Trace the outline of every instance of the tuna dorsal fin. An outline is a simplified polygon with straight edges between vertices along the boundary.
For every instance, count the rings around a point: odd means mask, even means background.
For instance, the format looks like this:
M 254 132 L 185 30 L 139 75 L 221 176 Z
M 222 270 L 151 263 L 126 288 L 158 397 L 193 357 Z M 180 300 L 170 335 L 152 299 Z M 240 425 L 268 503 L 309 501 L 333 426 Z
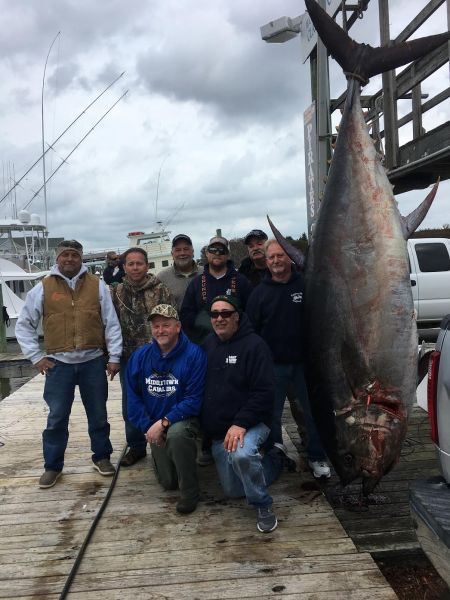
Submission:
M 438 179 L 430 192 L 419 206 L 406 217 L 401 217 L 402 230 L 404 238 L 408 239 L 417 228 L 421 224 L 427 213 L 436 195 L 440 180 Z
M 450 39 L 450 32 L 425 37 L 411 41 L 401 43 L 391 46 L 374 48 L 369 45 L 357 43 L 345 33 L 341 27 L 321 8 L 315 0 L 304 0 L 311 19 L 321 39 L 328 49 L 333 57 L 341 66 L 346 73 L 366 82 L 373 75 L 387 71 L 411 62 L 430 52 Z
M 286 240 L 275 226 L 268 215 L 267 216 L 268 221 L 274 236 L 277 241 L 286 253 L 297 266 L 301 269 L 303 269 L 305 264 L 305 259 L 304 255 L 301 251 L 296 248 Z

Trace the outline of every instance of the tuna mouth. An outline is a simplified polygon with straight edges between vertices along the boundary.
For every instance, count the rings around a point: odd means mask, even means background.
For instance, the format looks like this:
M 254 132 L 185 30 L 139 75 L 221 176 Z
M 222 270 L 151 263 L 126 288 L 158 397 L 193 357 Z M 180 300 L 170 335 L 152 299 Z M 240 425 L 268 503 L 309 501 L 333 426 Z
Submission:
M 358 394 L 358 399 L 361 403 L 366 405 L 366 409 L 375 406 L 380 410 L 390 415 L 395 419 L 402 420 L 406 419 L 406 412 L 402 402 L 400 399 L 400 390 L 393 388 L 388 388 L 381 385 L 379 381 L 374 381 L 365 386 Z

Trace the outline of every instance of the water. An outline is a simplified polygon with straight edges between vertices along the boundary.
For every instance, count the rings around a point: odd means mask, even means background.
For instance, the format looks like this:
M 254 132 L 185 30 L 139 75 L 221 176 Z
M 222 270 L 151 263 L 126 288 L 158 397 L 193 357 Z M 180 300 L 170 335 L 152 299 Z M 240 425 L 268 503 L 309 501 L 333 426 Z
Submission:
M 37 369 L 26 360 L 18 362 L 0 362 L 0 401 L 13 393 L 37 374 Z
M 36 368 L 28 361 L 24 359 L 23 360 L 11 361 L 0 361 L 0 401 L 13 393 L 37 374 Z M 7 352 L 13 354 L 20 354 L 20 348 L 16 340 L 8 340 L 7 345 Z

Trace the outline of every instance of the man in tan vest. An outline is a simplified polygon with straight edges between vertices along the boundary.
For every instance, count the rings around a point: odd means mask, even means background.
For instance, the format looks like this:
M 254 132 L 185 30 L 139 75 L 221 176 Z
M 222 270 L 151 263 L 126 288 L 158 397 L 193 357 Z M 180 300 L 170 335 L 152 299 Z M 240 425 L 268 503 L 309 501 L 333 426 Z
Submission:
M 107 418 L 106 404 L 108 393 L 106 372 L 113 378 L 118 371 L 122 347 L 121 329 L 107 286 L 95 276 L 90 274 L 82 263 L 82 245 L 75 240 L 63 240 L 56 249 L 56 264 L 47 277 L 29 292 L 16 326 L 16 336 L 23 353 L 45 377 L 44 398 L 49 407 L 47 426 L 43 433 L 44 472 L 39 481 L 39 488 L 51 488 L 62 473 L 65 451 L 68 441 L 68 424 L 76 386 L 78 386 L 87 417 L 91 445 L 93 466 L 101 475 L 110 476 L 116 471 L 110 461 L 112 447 L 109 437 L 110 428 Z M 45 352 L 40 349 L 37 328 L 42 317 L 43 323 Z M 105 362 L 105 349 L 109 358 Z

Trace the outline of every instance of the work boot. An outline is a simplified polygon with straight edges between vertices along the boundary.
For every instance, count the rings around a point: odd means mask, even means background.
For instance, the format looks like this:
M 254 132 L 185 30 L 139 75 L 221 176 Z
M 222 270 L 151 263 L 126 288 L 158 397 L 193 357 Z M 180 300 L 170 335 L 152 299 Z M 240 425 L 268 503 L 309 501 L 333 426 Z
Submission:
M 192 512 L 196 509 L 198 502 L 198 498 L 181 498 L 177 503 L 176 508 L 177 512 L 183 514 L 188 514 Z
M 129 448 L 125 455 L 122 459 L 120 464 L 124 467 L 128 467 L 133 465 L 137 462 L 145 457 L 147 453 L 145 449 Z

